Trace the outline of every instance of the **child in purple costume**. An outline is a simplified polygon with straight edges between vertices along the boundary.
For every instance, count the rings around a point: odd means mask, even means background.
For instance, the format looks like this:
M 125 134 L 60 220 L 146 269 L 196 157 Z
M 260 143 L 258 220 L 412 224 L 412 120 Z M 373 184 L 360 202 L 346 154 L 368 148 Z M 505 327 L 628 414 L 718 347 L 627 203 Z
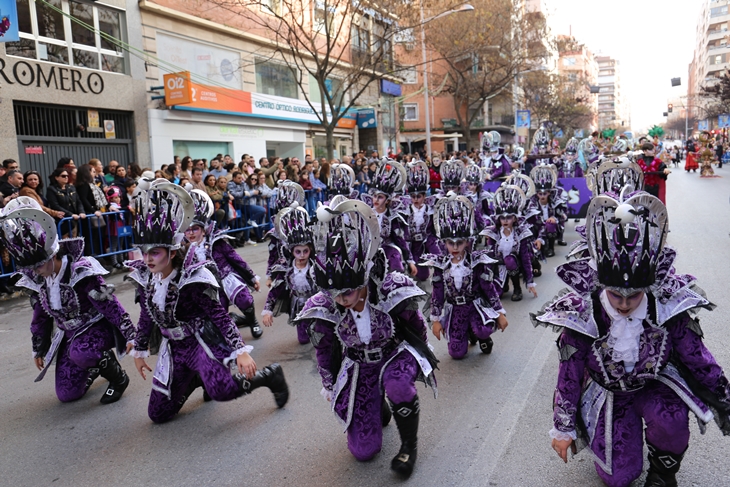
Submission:
M 397 272 L 385 273 L 384 255 L 379 250 L 381 241 L 378 221 L 373 211 L 362 202 L 350 200 L 339 203 L 322 213 L 315 234 L 316 261 L 314 268 L 317 283 L 322 290 L 308 301 L 296 321 L 305 323 L 311 334 L 323 387 L 322 392 L 347 433 L 348 447 L 357 460 L 366 461 L 374 457 L 382 447 L 382 428 L 390 422 L 391 412 L 384 402 L 385 393 L 390 400 L 401 439 L 401 449 L 391 463 L 391 468 L 405 478 L 411 475 L 416 459 L 419 407 L 415 381 L 420 379 L 431 385 L 436 361 L 427 344 L 427 327 L 416 300 L 424 294 L 409 277 Z
M 443 335 L 447 340 L 451 358 L 460 359 L 467 355 L 470 332 L 479 342 L 480 348 L 485 355 L 491 353 L 493 345 L 491 335 L 497 327 L 503 332 L 508 325 L 504 310 L 499 299 L 499 292 L 493 284 L 491 267 L 496 261 L 490 258 L 485 251 L 472 251 L 474 228 L 474 211 L 470 201 L 464 197 L 453 195 L 438 201 L 435 210 L 435 220 L 438 237 L 444 241 L 448 253 L 444 255 L 424 255 L 425 264 L 434 268 L 431 316 L 433 334 L 439 341 Z
M 140 187 L 135 197 L 134 241 L 142 250 L 144 260 L 127 262 L 134 270 L 128 278 L 136 282 L 141 311 L 133 354 L 138 372 L 146 380 L 145 370 L 152 371 L 144 360 L 149 354 L 149 338 L 154 327 L 158 327 L 162 336 L 159 355 L 153 377 L 148 412 L 150 419 L 157 423 L 166 422 L 175 416 L 195 389 L 201 385 L 213 400 L 228 401 L 250 393 L 254 389 L 264 386 L 271 389 L 278 407 L 283 407 L 288 399 L 288 390 L 281 366 L 273 364 L 259 371 L 249 353 L 253 348 L 244 344 L 239 332 L 219 299 L 218 282 L 205 261 L 199 261 L 192 251 L 186 255 L 180 247 L 186 229 L 193 222 L 195 207 L 192 197 L 182 188 L 164 180 L 156 180 L 149 185 Z M 231 366 L 235 367 L 237 373 L 232 375 Z
M 677 486 L 676 476 L 689 441 L 689 411 L 696 415 L 702 432 L 713 417 L 725 435 L 730 434 L 730 383 L 702 340 L 702 333 L 696 314 L 702 308 L 713 308 L 691 276 L 679 274 L 674 269 L 675 251 L 664 246 L 668 225 L 666 209 L 658 199 L 642 191 L 622 197 L 607 195 L 595 196 L 588 210 L 586 236 L 589 258 L 574 260 L 557 268 L 558 276 L 569 286 L 531 318 L 536 325 L 552 326 L 561 332 L 558 342 L 560 365 L 554 400 L 554 424 L 550 433 L 553 448 L 566 463 L 568 451 L 588 446 L 599 476 L 607 486 L 626 487 L 641 475 L 643 467 L 643 432 L 648 446 L 649 468 L 645 487 Z
M 55 357 L 56 361 L 56 395 L 61 402 L 73 401 L 83 397 L 95 379 L 100 375 L 110 382 L 100 402 L 106 404 L 118 401 L 129 384 L 129 378 L 117 360 L 113 348 L 121 358 L 135 341 L 135 331 L 128 314 L 113 295 L 114 287 L 105 283 L 103 277 L 107 272 L 94 258 L 83 256 L 84 243 L 82 238 L 58 240 L 55 224 L 34 200 L 19 196 L 0 213 L 0 239 L 14 259 L 21 279 L 15 284 L 30 291 L 33 313 L 31 327 L 33 355 L 36 366 L 41 372 L 36 381 L 42 380 Z M 54 323 L 58 329 L 53 333 Z

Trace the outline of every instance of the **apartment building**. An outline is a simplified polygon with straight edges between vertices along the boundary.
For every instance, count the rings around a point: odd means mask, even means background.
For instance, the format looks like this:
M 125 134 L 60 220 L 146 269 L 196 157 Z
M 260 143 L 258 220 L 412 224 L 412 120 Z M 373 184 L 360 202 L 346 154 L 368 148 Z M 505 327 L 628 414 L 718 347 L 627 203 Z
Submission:
M 620 130 L 627 130 L 631 127 L 630 112 L 630 108 L 622 88 L 621 79 L 621 70 L 620 61 L 609 56 L 600 54 L 595 56 L 595 60 L 598 66 L 598 84 L 599 88 L 598 101 L 598 125 L 599 129 L 611 128 L 616 128 Z
M 22 171 L 37 170 L 45 182 L 61 157 L 71 157 L 78 167 L 92 158 L 98 158 L 105 164 L 114 159 L 124 165 L 135 161 L 144 167 L 150 163 L 146 110 L 145 65 L 143 60 L 102 36 L 106 34 L 127 43 L 138 46 L 143 44 L 137 2 L 130 0 L 106 0 L 104 4 L 78 0 L 55 0 L 48 4 L 26 0 L 17 0 L 20 41 L 2 43 L 0 50 L 0 86 L 2 90 L 0 109 L 0 151 L 2 158 L 18 159 Z
M 580 81 L 584 84 L 580 94 L 588 98 L 596 116 L 592 122 L 590 128 L 591 131 L 596 129 L 598 125 L 598 104 L 599 96 L 591 92 L 591 87 L 598 84 L 599 69 L 593 53 L 584 45 L 578 42 L 570 36 L 562 35 L 558 37 L 558 44 L 564 47 L 559 53 L 558 71 L 560 75 L 565 77 L 572 81 Z
M 730 46 L 728 41 L 730 37 L 728 30 L 730 26 L 730 0 L 703 0 L 696 26 L 696 40 L 693 59 L 689 66 L 688 79 L 688 92 L 690 115 L 699 119 L 703 118 L 702 100 L 698 99 L 697 94 L 701 92 L 701 87 L 712 83 L 724 73 L 726 69 L 730 68 Z
M 277 40 L 274 35 L 246 16 L 238 15 L 211 2 L 202 6 L 170 0 L 140 0 L 145 52 L 158 61 L 147 66 L 147 86 L 151 93 L 163 93 L 165 75 L 174 72 L 190 72 L 194 94 L 189 102 L 170 106 L 161 100 L 151 101 L 148 107 L 152 157 L 156 166 L 171 162 L 174 156 L 208 158 L 218 153 L 229 154 L 237 161 L 244 153 L 256 157 L 325 157 L 327 153 L 326 133 L 308 101 L 317 107 L 321 99 L 320 86 L 305 69 L 292 69 L 292 61 L 285 62 L 275 50 Z M 371 84 L 357 99 L 358 109 L 350 111 L 338 124 L 334 134 L 335 157 L 340 158 L 362 148 L 384 152 L 395 143 L 394 97 L 401 94 L 397 79 L 384 74 L 379 82 Z M 392 63 L 392 46 L 387 39 L 377 39 L 384 18 L 365 8 L 352 27 L 351 46 L 343 46 L 342 64 L 368 59 L 374 44 L 389 51 L 382 63 Z M 322 5 L 314 1 L 309 4 L 313 31 L 324 28 Z M 339 88 L 341 80 L 335 72 L 326 89 L 340 93 L 343 106 L 350 102 L 350 94 Z M 282 8 L 280 2 L 271 2 L 270 9 Z M 269 16 L 265 8 L 255 15 Z M 377 70 L 387 71 L 385 65 Z

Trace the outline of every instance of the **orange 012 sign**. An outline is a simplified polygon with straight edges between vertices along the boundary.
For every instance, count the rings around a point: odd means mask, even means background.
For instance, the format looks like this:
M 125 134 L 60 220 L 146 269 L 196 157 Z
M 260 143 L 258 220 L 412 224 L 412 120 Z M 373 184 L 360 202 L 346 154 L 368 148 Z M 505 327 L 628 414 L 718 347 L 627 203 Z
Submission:
M 186 71 L 183 72 L 167 74 L 163 76 L 165 96 L 165 102 L 167 106 L 173 106 L 181 104 L 189 104 L 192 100 L 192 85 L 190 79 L 190 72 Z

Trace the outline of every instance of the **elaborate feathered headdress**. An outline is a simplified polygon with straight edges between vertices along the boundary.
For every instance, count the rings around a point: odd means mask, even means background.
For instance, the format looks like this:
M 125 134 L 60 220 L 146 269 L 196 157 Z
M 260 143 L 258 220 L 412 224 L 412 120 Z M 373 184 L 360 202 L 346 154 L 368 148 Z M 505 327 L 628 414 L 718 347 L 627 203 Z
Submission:
M 444 191 L 448 191 L 450 189 L 454 189 L 459 187 L 465 176 L 465 166 L 462 161 L 455 159 L 451 159 L 442 163 L 440 171 L 441 178 L 441 187 Z
M 464 179 L 469 183 L 476 184 L 483 184 L 486 179 L 486 169 L 472 163 L 467 165 L 465 171 Z
M 158 179 L 146 185 L 139 185 L 133 201 L 135 210 L 135 217 L 133 222 L 134 244 L 144 252 L 156 247 L 164 247 L 177 250 L 183 240 L 185 231 L 193 221 L 195 214 L 195 207 L 192 197 L 183 188 L 164 179 Z
M 525 150 L 523 147 L 519 146 L 515 146 L 513 150 L 513 157 L 512 155 L 513 160 L 517 161 L 521 160 L 524 156 L 525 154 Z
M 313 244 L 313 234 L 311 225 L 309 215 L 305 208 L 295 203 L 290 206 L 279 211 L 275 217 L 274 224 L 285 245 L 290 250 L 299 245 L 306 245 Z
M 536 131 L 533 137 L 532 144 L 532 150 L 533 154 L 544 154 L 549 152 L 550 140 L 550 136 L 546 127 L 541 125 Z
M 429 169 L 425 162 L 419 160 L 408 164 L 407 189 L 409 193 L 424 193 L 428 191 L 430 179 Z
M 40 207 L 34 199 L 24 196 L 20 196 L 9 202 L 7 206 L 0 211 L 0 238 L 15 262 L 17 268 L 32 268 L 44 264 L 54 256 L 59 250 L 59 241 L 54 219 Z
M 594 162 L 599 157 L 600 153 L 591 136 L 580 141 L 578 148 L 582 152 L 585 159 L 586 163 Z
M 328 184 L 331 195 L 339 194 L 349 196 L 352 190 L 356 180 L 354 171 L 349 164 L 333 164 L 330 168 L 330 174 Z
M 194 189 L 190 191 L 190 195 L 193 201 L 195 212 L 192 223 L 194 225 L 199 225 L 207 230 L 209 225 L 211 224 L 211 218 L 215 210 L 215 207 L 213 201 L 207 193 L 198 189 Z
M 528 199 L 534 195 L 536 191 L 535 184 L 531 178 L 526 175 L 522 174 L 518 172 L 514 172 L 505 179 L 504 184 L 507 185 L 513 185 L 519 187 L 523 191 L 525 195 Z
M 527 200 L 525 193 L 518 186 L 508 185 L 503 185 L 495 192 L 494 201 L 495 214 L 500 217 L 504 217 L 512 215 L 519 216 L 524 208 Z
M 558 175 L 556 167 L 553 164 L 549 165 L 535 166 L 531 171 L 530 176 L 534 183 L 537 191 L 548 191 L 553 189 L 557 183 Z
M 278 182 L 278 188 L 277 195 L 275 199 L 275 204 L 274 211 L 278 212 L 279 211 L 290 206 L 295 202 L 300 206 L 305 206 L 305 193 L 302 187 L 298 183 L 288 180 Z
M 370 191 L 372 194 L 379 193 L 384 193 L 391 196 L 401 191 L 405 186 L 407 179 L 407 174 L 406 169 L 398 162 L 393 160 L 385 159 L 378 165 L 370 186 Z
M 619 195 L 623 190 L 631 192 L 643 190 L 644 174 L 639 165 L 625 156 L 621 156 L 610 160 L 604 160 L 598 167 L 595 176 L 595 183 L 592 177 L 587 180 L 589 187 L 594 194 L 603 194 L 609 192 Z
M 433 219 L 436 236 L 441 239 L 462 239 L 471 238 L 475 231 L 474 208 L 472 202 L 467 198 L 463 196 L 458 196 L 451 191 L 448 196 L 440 199 L 435 203 Z
M 489 131 L 487 140 L 489 144 L 488 149 L 491 152 L 498 152 L 500 148 L 501 140 L 501 134 L 496 131 Z
M 607 195 L 601 195 L 594 198 L 589 206 L 586 223 L 586 234 L 589 252 L 596 265 L 599 282 L 607 287 L 628 292 L 647 289 L 655 282 L 657 262 L 664 246 L 666 234 L 668 230 L 668 216 L 665 205 L 657 198 L 643 191 L 630 196 L 625 202 Z
M 317 285 L 331 294 L 338 294 L 361 288 L 367 284 L 372 263 L 381 243 L 380 226 L 373 210 L 362 201 L 347 199 L 341 196 L 337 196 L 330 201 L 330 206 L 320 206 L 317 210 L 318 221 L 314 228 L 313 237 L 316 255 L 314 269 L 315 280 Z
M 564 150 L 566 154 L 573 154 L 573 155 L 577 154 L 578 150 L 579 142 L 577 138 L 573 137 L 567 142 L 567 143 Z

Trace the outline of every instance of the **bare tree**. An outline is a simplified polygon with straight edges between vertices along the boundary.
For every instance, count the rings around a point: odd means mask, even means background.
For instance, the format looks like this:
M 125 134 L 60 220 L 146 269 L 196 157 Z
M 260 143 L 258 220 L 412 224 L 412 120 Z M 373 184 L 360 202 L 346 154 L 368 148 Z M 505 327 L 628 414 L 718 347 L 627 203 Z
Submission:
M 525 75 L 522 80 L 523 95 L 521 101 L 521 105 L 530 110 L 532 115 L 536 120 L 552 122 L 552 127 L 559 128 L 566 134 L 575 129 L 588 128 L 595 115 L 587 82 L 580 75 L 574 78 L 569 75 L 561 75 L 542 72 L 533 72 Z
M 447 17 L 430 25 L 426 34 L 428 46 L 436 53 L 445 69 L 443 75 L 446 79 L 436 80 L 434 84 L 444 84 L 444 90 L 452 95 L 457 121 L 467 147 L 471 147 L 470 127 L 481 114 L 485 102 L 501 95 L 510 95 L 515 77 L 544 60 L 548 54 L 547 47 L 549 40 L 545 19 L 542 14 L 525 11 L 520 0 L 477 0 L 471 3 L 476 9 L 468 15 Z
M 418 23 L 412 4 L 398 0 L 381 0 L 377 4 L 356 0 L 201 0 L 196 9 L 205 18 L 218 15 L 222 9 L 234 22 L 227 21 L 267 40 L 262 51 L 288 66 L 299 89 L 299 96 L 306 101 L 325 131 L 328 160 L 334 157 L 334 132 L 340 122 L 378 80 L 399 74 L 393 58 L 393 38 L 399 32 Z M 449 9 L 445 3 L 438 8 Z

